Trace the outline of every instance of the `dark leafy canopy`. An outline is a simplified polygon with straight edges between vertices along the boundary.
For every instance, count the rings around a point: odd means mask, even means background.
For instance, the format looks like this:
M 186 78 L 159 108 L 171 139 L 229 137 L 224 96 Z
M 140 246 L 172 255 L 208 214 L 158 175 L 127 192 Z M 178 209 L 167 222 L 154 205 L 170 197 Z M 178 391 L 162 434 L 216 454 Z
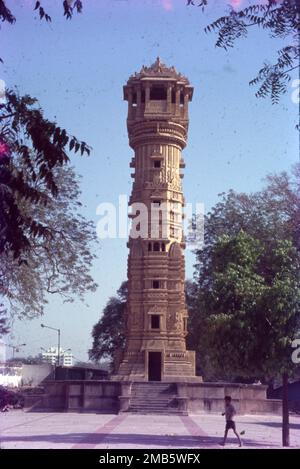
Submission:
M 54 197 L 47 189 L 43 189 L 47 199 L 46 207 L 42 204 L 34 204 L 29 200 L 23 200 L 19 207 L 23 216 L 29 216 L 34 219 L 35 223 L 47 226 L 50 236 L 36 236 L 32 233 L 27 233 L 29 247 L 22 255 L 26 262 L 21 262 L 7 249 L 0 256 L 0 296 L 5 297 L 8 303 L 12 318 L 29 318 L 36 317 L 42 314 L 50 294 L 57 294 L 66 302 L 72 302 L 75 297 L 83 300 L 87 292 L 94 292 L 97 286 L 90 274 L 92 264 L 96 256 L 91 252 L 91 248 L 96 246 L 96 231 L 93 223 L 87 220 L 80 214 L 81 206 L 79 200 L 80 196 L 79 181 L 69 164 L 55 169 L 54 174 L 55 183 L 60 187 L 58 194 Z M 22 165 L 22 158 L 14 161 L 17 168 Z
M 218 35 L 216 46 L 227 49 L 233 46 L 236 40 L 247 36 L 249 28 L 256 26 L 269 32 L 270 36 L 274 38 L 288 39 L 292 42 L 277 51 L 277 60 L 274 64 L 268 63 L 264 63 L 258 74 L 250 83 L 259 87 L 256 93 L 256 97 L 265 97 L 270 96 L 273 103 L 278 102 L 280 95 L 287 91 L 287 85 L 291 78 L 291 71 L 299 69 L 300 25 L 300 0 L 269 0 L 264 4 L 259 3 L 254 0 L 253 4 L 240 10 L 231 7 L 228 15 L 223 16 L 212 23 L 205 28 L 206 32 L 217 31 Z M 203 9 L 209 4 L 208 0 L 203 1 L 187 0 L 188 5 L 200 5 Z
M 11 358 L 6 361 L 6 363 L 8 363 L 16 365 L 28 364 L 29 365 L 40 365 L 46 363 L 46 361 L 43 357 L 42 354 L 39 354 L 35 356 L 31 356 L 23 357 L 18 355 L 16 358 Z
M 92 348 L 89 351 L 89 358 L 96 361 L 103 359 L 110 359 L 110 361 L 114 361 L 117 354 L 121 354 L 125 346 L 125 314 L 128 290 L 127 282 L 123 282 L 115 297 L 111 297 L 108 302 L 103 311 L 102 317 L 94 327 L 92 332 L 93 342 Z
M 90 275 L 90 270 L 94 256 L 90 251 L 90 246 L 96 241 L 94 225 L 79 214 L 79 184 L 74 172 L 69 166 L 68 152 L 90 154 L 90 146 L 67 134 L 66 130 L 45 118 L 36 100 L 27 95 L 23 97 L 12 91 L 7 91 L 5 97 L 0 103 L 0 297 L 4 297 L 11 306 L 7 308 L 13 317 L 33 317 L 43 313 L 48 294 L 58 293 L 67 301 L 73 301 L 74 295 L 82 300 L 86 291 L 95 291 L 96 285 Z M 61 1 L 65 17 L 70 20 L 74 11 L 81 12 L 82 6 L 80 1 Z M 17 20 L 7 6 L 8 2 L 0 0 L 0 20 L 12 24 Z M 50 17 L 45 11 L 41 2 L 35 2 L 35 8 L 42 20 L 51 21 Z M 7 309 L 2 309 L 0 331 L 4 334 L 7 330 Z
M 285 372 L 292 372 L 295 367 L 291 360 L 292 349 L 291 345 L 300 325 L 300 257 L 290 241 L 278 241 L 266 246 L 241 230 L 237 236 L 224 236 L 216 243 L 211 252 L 209 285 L 199 290 L 200 300 L 206 312 L 207 339 L 206 343 L 210 352 L 210 357 L 215 369 L 225 377 L 239 376 L 247 378 L 256 376 L 262 379 L 273 378 Z
M 4 305 L 0 303 L 0 337 L 3 335 L 7 334 L 9 331 L 9 329 L 7 325 L 7 310 L 4 306 Z
M 13 24 L 16 20 L 14 16 L 6 5 L 4 1 L 2 0 L 0 0 L 0 19 L 3 23 L 5 21 L 11 24 Z
M 63 7 L 63 12 L 64 16 L 68 19 L 71 19 L 73 15 L 74 10 L 78 13 L 82 12 L 83 5 L 81 0 L 65 0 L 61 2 Z M 51 17 L 46 13 L 42 5 L 43 2 L 39 1 L 37 1 L 34 9 L 39 11 L 38 12 L 41 19 L 45 18 L 46 21 L 51 21 Z
M 224 351 L 222 340 L 230 348 L 229 341 L 240 350 L 240 355 L 246 364 L 243 375 L 255 372 L 254 357 L 258 360 L 256 373 L 267 374 L 267 370 L 257 367 L 262 363 L 266 363 L 270 373 L 274 372 L 273 364 L 277 361 L 278 372 L 286 365 L 283 350 L 289 350 L 291 338 L 295 337 L 298 331 L 296 324 L 300 316 L 299 291 L 299 265 L 300 243 L 299 231 L 300 209 L 300 168 L 296 167 L 292 175 L 284 173 L 268 177 L 266 187 L 261 191 L 250 195 L 237 193 L 231 191 L 207 214 L 205 225 L 205 241 L 204 248 L 197 251 L 197 259 L 195 283 L 197 288 L 192 293 L 189 344 L 197 349 L 201 360 L 201 371 L 207 379 L 232 378 L 241 376 L 242 370 L 237 368 L 239 361 L 232 350 L 232 373 L 229 377 L 230 362 L 226 369 L 219 349 Z M 264 334 L 266 334 L 266 347 L 264 347 Z M 273 334 L 275 343 L 271 344 Z
M 31 247 L 31 237 L 47 239 L 51 236 L 51 232 L 48 228 L 46 219 L 44 223 L 34 217 L 34 211 L 22 211 L 23 204 L 29 201 L 32 205 L 47 206 L 49 195 L 58 196 L 58 186 L 55 179 L 55 170 L 65 165 L 69 160 L 67 152 L 71 151 L 89 154 L 91 150 L 85 142 L 80 142 L 74 137 L 68 135 L 66 131 L 44 117 L 42 110 L 37 106 L 37 101 L 29 96 L 20 97 L 10 90 L 6 95 L 5 103 L 0 104 L 0 235 L 0 254 L 7 250 L 13 253 L 15 258 L 21 258 L 21 255 Z
M 285 39 L 290 37 L 291 43 L 281 48 L 277 53 L 277 61 L 273 64 L 265 62 L 256 77 L 249 84 L 258 86 L 256 97 L 271 97 L 273 103 L 278 102 L 280 95 L 286 92 L 288 83 L 291 79 L 291 72 L 299 68 L 300 21 L 300 0 L 269 0 L 262 4 L 254 1 L 253 4 L 240 10 L 230 7 L 229 14 L 221 17 L 206 27 L 206 32 L 217 31 L 219 35 L 215 46 L 225 48 L 233 47 L 235 40 L 246 37 L 250 27 L 255 26 L 268 31 L 272 37 Z M 74 12 L 81 13 L 83 8 L 83 2 L 79 0 L 65 0 L 60 2 L 66 19 L 71 19 Z M 0 19 L 12 24 L 17 20 L 8 7 L 6 1 L 0 0 Z M 34 8 L 39 14 L 40 19 L 45 19 L 48 23 L 52 20 L 45 10 L 42 1 L 37 1 Z M 187 5 L 199 5 L 204 11 L 210 0 L 186 0 Z
M 64 15 L 67 19 L 71 19 L 73 15 L 74 11 L 78 13 L 82 12 L 83 5 L 81 0 L 62 0 L 61 3 L 63 10 Z M 0 0 L 0 19 L 9 23 L 12 24 L 16 21 L 15 17 L 8 7 L 7 5 L 7 1 L 3 0 Z M 44 19 L 47 21 L 51 21 L 51 17 L 47 14 L 43 6 L 43 1 L 36 1 L 34 8 L 39 13 L 40 19 Z
M 63 13 L 66 19 L 72 19 L 74 12 L 80 13 L 82 12 L 83 4 L 81 0 L 61 0 L 61 4 Z M 9 3 L 5 0 L 0 0 L 0 20 L 7 23 L 11 24 L 15 23 L 17 19 L 7 5 Z M 41 20 L 45 20 L 47 22 L 51 22 L 52 20 L 51 16 L 46 12 L 43 6 L 43 1 L 36 1 L 34 8 L 35 11 L 37 11 Z M 3 61 L 0 57 L 0 62 L 4 62 Z
M 230 235 L 236 235 L 242 229 L 252 236 L 265 242 L 270 242 L 275 239 L 291 239 L 295 247 L 300 251 L 300 165 L 296 165 L 290 174 L 286 172 L 268 176 L 265 181 L 265 187 L 260 191 L 250 194 L 242 193 L 238 193 L 232 190 L 227 193 L 220 194 L 220 200 L 211 210 L 205 218 L 204 242 L 205 248 L 196 252 L 198 258 L 205 267 L 205 261 L 206 253 L 217 241 L 219 237 L 225 234 Z M 202 227 L 202 223 L 198 224 Z

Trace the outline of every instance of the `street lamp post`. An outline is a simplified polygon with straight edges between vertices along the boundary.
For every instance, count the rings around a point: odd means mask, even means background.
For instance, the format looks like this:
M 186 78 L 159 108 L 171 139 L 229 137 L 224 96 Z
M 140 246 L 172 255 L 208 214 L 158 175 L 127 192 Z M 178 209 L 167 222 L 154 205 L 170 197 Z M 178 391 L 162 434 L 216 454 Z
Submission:
M 13 354 L 12 358 L 14 359 L 15 353 L 16 350 L 17 352 L 19 348 L 27 345 L 24 343 L 22 344 L 17 345 L 13 346 L 15 345 L 5 344 L 9 347 L 12 348 L 13 352 Z
M 56 328 L 52 327 L 42 324 L 41 325 L 42 328 L 47 328 L 56 331 L 58 334 L 58 345 L 57 362 L 57 366 L 61 365 L 60 364 L 60 348 L 61 332 L 59 328 Z

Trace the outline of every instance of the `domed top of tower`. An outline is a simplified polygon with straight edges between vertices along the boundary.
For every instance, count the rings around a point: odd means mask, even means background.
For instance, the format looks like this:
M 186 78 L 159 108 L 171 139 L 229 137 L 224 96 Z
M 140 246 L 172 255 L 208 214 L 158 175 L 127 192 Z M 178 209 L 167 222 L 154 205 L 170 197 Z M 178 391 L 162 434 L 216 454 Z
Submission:
M 131 76 L 123 88 L 124 96 L 124 100 L 128 101 L 128 110 L 127 125 L 130 136 L 136 133 L 142 124 L 143 128 L 147 125 L 151 122 L 156 121 L 172 124 L 180 124 L 186 133 L 188 126 L 188 106 L 193 96 L 193 88 L 187 78 L 176 71 L 173 66 L 169 67 L 162 63 L 159 56 L 154 63 L 150 67 L 143 66 L 141 70 Z
M 169 67 L 162 63 L 158 56 L 156 60 L 152 65 L 148 67 L 144 66 L 144 64 L 140 71 L 135 73 L 136 74 L 131 75 L 127 83 L 128 85 L 132 84 L 137 81 L 145 79 L 166 79 L 171 81 L 175 81 L 180 84 L 184 85 L 188 85 L 190 84 L 188 79 L 180 73 L 179 74 L 173 66 Z

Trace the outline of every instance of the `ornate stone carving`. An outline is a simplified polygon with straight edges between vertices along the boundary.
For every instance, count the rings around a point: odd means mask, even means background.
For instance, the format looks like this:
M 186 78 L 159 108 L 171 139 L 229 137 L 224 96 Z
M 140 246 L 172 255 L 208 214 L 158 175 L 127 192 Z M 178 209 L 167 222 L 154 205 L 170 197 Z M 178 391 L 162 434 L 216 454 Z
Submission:
M 166 308 L 164 305 L 155 304 L 148 307 L 148 314 L 163 314 L 165 312 Z
M 140 71 L 141 72 L 137 72 L 130 77 L 129 81 L 134 80 L 138 80 L 147 77 L 156 77 L 158 76 L 166 78 L 171 78 L 179 81 L 185 84 L 189 84 L 189 80 L 181 74 L 177 72 L 174 66 L 168 67 L 162 63 L 158 56 L 156 60 L 152 65 L 148 67 L 143 65 Z
M 163 176 L 162 171 L 158 171 L 153 174 L 153 183 L 154 187 L 159 187 L 161 182 L 163 182 Z
M 162 380 L 174 379 L 178 380 L 195 379 L 195 367 L 193 353 L 186 352 L 183 314 L 186 310 L 184 291 L 184 263 L 183 252 L 179 243 L 174 243 L 182 221 L 174 206 L 175 202 L 182 206 L 183 198 L 180 171 L 181 151 L 186 145 L 188 122 L 188 102 L 192 99 L 193 89 L 190 85 L 188 79 L 176 71 L 174 67 L 168 67 L 158 59 L 150 67 L 144 67 L 137 73 L 131 76 L 124 88 L 124 97 L 128 102 L 128 116 L 127 125 L 130 145 L 134 151 L 134 180 L 130 202 L 141 202 L 150 207 L 154 199 L 168 203 L 168 211 L 173 212 L 167 218 L 167 230 L 159 230 L 159 237 L 154 240 L 145 239 L 140 243 L 133 239 L 129 240 L 128 277 L 129 281 L 127 337 L 125 359 L 121 362 L 117 376 L 123 380 L 150 379 L 151 352 L 160 352 L 161 367 L 158 371 Z M 151 236 L 151 217 L 149 224 L 148 235 Z M 158 100 L 154 97 L 157 92 L 161 93 Z M 180 100 L 184 99 L 184 105 L 180 107 Z M 150 315 L 160 315 L 159 319 Z M 169 242 L 173 244 L 169 251 Z M 175 103 L 173 97 L 175 92 Z
M 168 315 L 167 322 L 167 326 L 169 330 L 180 332 L 183 331 L 183 322 L 182 313 L 178 312 L 169 312 Z

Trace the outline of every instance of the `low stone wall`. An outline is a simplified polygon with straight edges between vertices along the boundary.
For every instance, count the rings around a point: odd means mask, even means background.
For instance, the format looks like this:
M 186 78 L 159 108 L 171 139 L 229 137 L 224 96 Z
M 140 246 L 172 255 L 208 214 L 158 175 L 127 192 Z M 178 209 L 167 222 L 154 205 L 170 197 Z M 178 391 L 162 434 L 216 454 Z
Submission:
M 178 395 L 186 400 L 187 411 L 192 414 L 212 412 L 213 413 L 223 412 L 224 408 L 224 397 L 227 395 L 231 396 L 236 409 L 239 414 L 264 413 L 281 414 L 281 400 L 270 400 L 266 398 L 266 394 L 267 386 L 235 383 L 177 383 Z
M 119 397 L 121 394 L 121 385 L 119 382 L 86 380 L 75 380 L 71 381 L 58 381 L 48 382 L 45 386 L 45 394 L 38 406 L 39 408 L 64 411 L 90 411 L 112 413 L 117 413 L 119 410 Z
M 64 411 L 116 413 L 127 411 L 130 404 L 132 383 L 123 381 L 69 380 L 67 381 L 53 381 L 45 384 L 45 394 L 35 407 L 37 409 Z M 177 389 L 176 400 L 180 409 L 191 414 L 208 413 L 219 413 L 224 411 L 224 395 L 230 395 L 239 414 L 264 413 L 281 414 L 281 400 L 266 399 L 266 386 L 258 385 L 218 383 L 174 383 Z
M 33 387 L 38 386 L 46 380 L 50 380 L 54 379 L 54 366 L 48 363 L 44 363 L 39 365 L 33 365 L 23 364 L 21 373 L 22 379 L 22 386 L 31 386 Z

